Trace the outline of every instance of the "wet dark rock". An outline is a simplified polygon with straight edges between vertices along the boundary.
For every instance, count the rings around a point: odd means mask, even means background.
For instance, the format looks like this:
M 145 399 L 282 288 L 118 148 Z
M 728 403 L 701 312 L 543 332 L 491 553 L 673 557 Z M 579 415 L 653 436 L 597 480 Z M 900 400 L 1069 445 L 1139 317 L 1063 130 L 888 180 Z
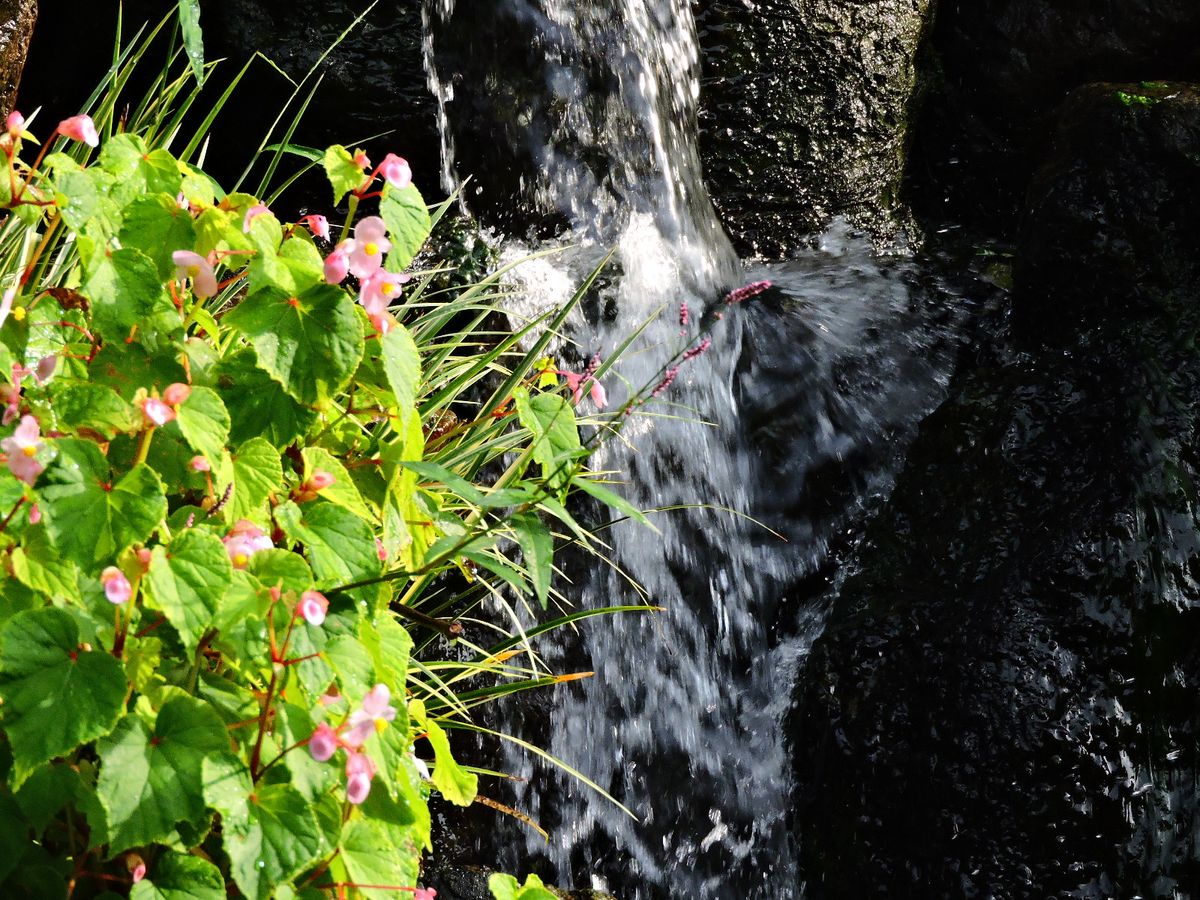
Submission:
M 881 0 L 877 2 L 774 0 L 703 0 L 695 5 L 704 57 L 700 115 L 702 155 L 710 193 L 727 229 L 742 251 L 781 256 L 797 246 L 801 236 L 824 228 L 836 214 L 875 234 L 888 237 L 908 220 L 899 199 L 916 77 L 915 57 L 930 14 L 930 0 Z
M 1179 303 L 1193 305 L 1200 294 L 1200 86 L 1166 83 L 1090 84 L 1071 93 L 1056 113 L 1057 131 L 1047 160 L 1033 176 L 1014 272 L 1018 291 L 1017 322 L 1023 332 L 1058 341 L 1084 327 L 1096 327 L 1111 319 L 1180 314 Z M 1047 299 L 1054 310 L 1048 317 Z
M 1200 580 L 1200 356 L 1197 352 L 1200 226 L 1200 117 L 1190 88 L 1095 85 L 1069 97 L 1051 159 L 1037 177 L 1016 269 L 1014 337 L 968 361 L 944 405 L 924 423 L 894 493 L 847 568 L 852 573 L 832 602 L 828 626 L 800 673 L 791 725 L 796 751 L 796 821 L 809 897 L 1191 896 L 1200 890 Z
M 1011 238 L 1015 233 L 1029 176 L 1041 158 L 1046 137 L 1054 130 L 1053 112 L 1072 89 L 1094 81 L 1200 80 L 1200 5 L 1192 0 L 939 0 L 933 31 L 921 63 L 926 104 L 917 128 L 912 168 L 915 207 L 923 217 L 934 222 L 953 221 L 969 224 L 985 234 Z
M 38 13 L 37 0 L 1 0 L 0 5 L 0 114 L 7 115 L 14 107 L 30 41 Z

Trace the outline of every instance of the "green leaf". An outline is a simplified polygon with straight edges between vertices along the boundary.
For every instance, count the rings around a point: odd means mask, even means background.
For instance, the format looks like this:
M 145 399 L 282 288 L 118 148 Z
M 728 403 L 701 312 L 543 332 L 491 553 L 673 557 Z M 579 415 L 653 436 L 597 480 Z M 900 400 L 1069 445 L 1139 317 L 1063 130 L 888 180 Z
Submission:
M 332 396 L 345 387 L 362 357 L 363 328 L 352 302 L 343 290 L 323 283 L 294 297 L 274 288 L 261 290 L 251 295 L 228 314 L 224 320 L 247 336 L 255 348 L 259 363 L 296 400 L 306 405 L 325 405 Z
M 478 777 L 473 773 L 466 771 L 454 760 L 446 733 L 434 719 L 426 715 L 424 705 L 418 698 L 409 702 L 409 716 L 424 732 L 435 753 L 435 765 L 432 777 L 433 786 L 450 802 L 460 806 L 470 806 L 477 795 Z
M 266 588 L 280 587 L 283 592 L 301 593 L 311 588 L 314 582 L 313 573 L 303 557 L 288 550 L 280 549 L 270 549 L 257 552 L 252 556 L 247 569 Z
M 53 405 L 58 418 L 59 430 L 81 434 L 97 434 L 103 438 L 110 439 L 118 433 L 132 431 L 140 425 L 140 417 L 131 405 L 124 400 L 112 388 L 105 385 L 86 383 L 71 383 L 60 386 L 56 381 L 53 393 Z
M 376 577 L 382 573 L 371 526 L 347 510 L 328 502 L 318 501 L 300 507 L 289 501 L 276 508 L 276 519 L 290 541 L 302 544 L 317 579 L 317 588 L 326 588 Z
M 526 388 L 519 388 L 513 391 L 520 423 L 534 434 L 532 455 L 542 468 L 543 477 L 551 489 L 562 490 L 570 483 L 574 469 L 573 462 L 583 454 L 574 413 L 566 399 L 556 394 L 543 393 L 531 398 Z
M 417 347 L 411 335 L 403 325 L 396 325 L 381 340 L 384 373 L 399 408 L 404 412 L 415 408 L 417 391 L 421 382 L 421 362 Z
M 44 527 L 31 527 L 23 534 L 21 546 L 14 548 L 11 557 L 13 573 L 18 580 L 30 588 L 57 600 L 76 600 L 78 596 L 77 569 L 73 563 L 56 552 Z
M 122 342 L 132 333 L 134 325 L 138 326 L 138 334 L 144 336 L 181 327 L 182 323 L 172 302 L 166 293 L 154 262 L 141 251 L 131 248 L 116 249 L 99 259 L 82 288 L 82 293 L 91 300 L 93 321 L 97 331 L 111 343 Z
M 284 884 L 314 863 L 322 853 L 324 841 L 310 802 L 296 788 L 283 784 L 260 785 L 247 799 L 248 823 L 244 829 L 229 828 L 224 831 L 224 845 L 232 864 L 232 872 L 237 885 L 250 900 L 267 900 L 278 885 Z
M 595 481 L 587 478 L 578 478 L 574 480 L 573 485 L 599 500 L 603 503 L 647 526 L 657 532 L 658 530 L 642 512 L 618 494 Z
M 230 416 L 217 392 L 208 387 L 193 387 L 186 400 L 178 406 L 176 421 L 184 437 L 192 447 L 214 464 L 219 461 L 229 437 Z
M 410 185 L 399 191 L 388 184 L 380 201 L 380 215 L 386 224 L 392 245 L 388 260 L 390 269 L 396 272 L 408 266 L 427 240 L 432 226 L 426 203 L 415 185 Z
M 96 791 L 106 812 L 109 829 L 109 851 L 114 854 L 126 848 L 162 840 L 172 833 L 178 823 L 194 823 L 205 815 L 206 805 L 203 792 L 202 766 L 205 758 L 229 754 L 229 740 L 224 724 L 210 704 L 180 694 L 164 703 L 151 728 L 138 713 L 125 716 L 112 734 L 99 742 L 98 749 L 102 764 Z
M 358 188 L 365 180 L 365 173 L 354 161 L 353 157 L 343 145 L 332 145 L 326 149 L 322 163 L 333 189 L 333 204 L 338 205 L 346 194 Z
M 547 890 L 540 878 L 533 874 L 528 875 L 524 885 L 520 885 L 516 878 L 508 874 L 494 873 L 489 877 L 488 886 L 495 900 L 557 900 L 556 895 Z
M 262 438 L 253 438 L 240 446 L 233 456 L 234 492 L 231 499 L 229 520 L 234 522 L 242 518 L 255 519 L 270 495 L 280 490 L 283 476 L 280 456 L 270 442 Z
M 284 447 L 305 434 L 316 417 L 316 412 L 298 403 L 256 363 L 253 352 L 248 350 L 223 361 L 218 368 L 217 387 L 231 416 L 231 440 L 235 443 L 243 443 L 260 436 L 275 446 Z
M 100 166 L 107 172 L 115 177 L 113 192 L 122 203 L 127 204 L 144 195 L 161 193 L 173 198 L 179 192 L 182 181 L 182 174 L 174 157 L 164 149 L 149 150 L 144 140 L 138 136 L 127 132 L 113 136 L 104 142 L 99 157 Z
M 340 844 L 340 855 L 353 882 L 363 885 L 387 885 L 387 888 L 359 888 L 357 892 L 369 900 L 394 900 L 400 893 L 390 886 L 403 887 L 414 887 L 419 873 L 420 854 L 410 829 L 389 828 L 373 820 L 353 819 L 343 827 Z
M 21 612 L 9 619 L 0 632 L 0 698 L 3 702 L 3 726 L 13 753 L 13 787 L 18 785 L 38 766 L 58 756 L 66 755 L 82 744 L 107 734 L 114 728 L 123 709 L 127 683 L 119 662 L 104 650 L 81 650 L 78 624 L 70 614 L 54 607 Z
M 46 523 L 55 544 L 64 555 L 82 567 L 97 570 L 113 560 L 115 556 L 135 542 L 144 542 L 167 513 L 167 504 L 162 485 L 156 473 L 144 464 L 136 465 L 114 485 L 106 460 L 95 445 L 74 439 L 62 439 L 57 442 L 59 457 L 44 475 L 46 483 L 39 493 Z
M 200 24 L 200 0 L 179 0 L 178 7 L 178 16 L 185 49 L 198 85 L 202 85 L 204 81 L 204 56 L 203 37 Z
M 147 605 L 161 611 L 178 632 L 186 647 L 194 649 L 207 629 L 213 626 L 225 594 L 232 582 L 232 565 L 222 541 L 215 536 L 195 529 L 186 529 L 176 536 L 168 548 L 158 546 L 154 548 L 149 569 L 143 582 Z
M 153 863 L 147 877 L 133 886 L 129 894 L 130 900 L 226 900 L 226 891 L 224 878 L 218 868 L 210 862 L 200 857 L 176 852 L 166 852 Z
M 191 250 L 196 240 L 195 228 L 191 216 L 187 211 L 180 209 L 173 199 L 163 195 L 141 197 L 126 208 L 124 221 L 119 236 L 121 246 L 140 250 L 156 264 L 159 281 L 166 281 L 174 278 L 175 266 L 172 255 L 176 250 Z
M 526 570 L 533 585 L 537 599 L 543 609 L 547 608 L 548 598 L 553 572 L 554 547 L 552 534 L 545 524 L 536 513 L 527 512 L 510 516 L 509 523 L 524 557 Z
M 305 480 L 310 480 L 314 471 L 321 470 L 333 475 L 335 480 L 330 486 L 318 492 L 320 497 L 346 509 L 363 519 L 374 522 L 377 518 L 367 506 L 349 473 L 340 461 L 327 451 L 318 447 L 309 447 L 302 451 Z

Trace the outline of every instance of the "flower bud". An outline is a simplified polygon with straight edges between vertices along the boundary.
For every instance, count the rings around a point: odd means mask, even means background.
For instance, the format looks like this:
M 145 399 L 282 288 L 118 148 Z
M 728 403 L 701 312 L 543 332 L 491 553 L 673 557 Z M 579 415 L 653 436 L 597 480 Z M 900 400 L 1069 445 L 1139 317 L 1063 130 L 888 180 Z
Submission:
M 185 402 L 190 395 L 192 389 L 189 385 L 182 383 L 173 383 L 166 388 L 163 392 L 163 400 L 171 406 L 175 407 Z
M 88 115 L 79 115 L 64 120 L 58 125 L 57 133 L 74 140 L 82 142 L 91 147 L 98 147 L 99 137 L 94 121 Z

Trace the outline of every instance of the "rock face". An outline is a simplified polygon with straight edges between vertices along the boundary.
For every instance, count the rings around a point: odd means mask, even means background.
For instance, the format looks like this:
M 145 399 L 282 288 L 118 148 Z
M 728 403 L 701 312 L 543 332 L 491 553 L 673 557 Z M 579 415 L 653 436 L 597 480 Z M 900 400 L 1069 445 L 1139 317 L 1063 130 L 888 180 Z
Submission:
M 824 227 L 835 214 L 878 235 L 889 236 L 907 220 L 900 198 L 915 85 L 917 51 L 931 13 L 931 0 L 881 0 L 870 4 L 849 0 L 701 0 L 695 6 L 704 55 L 700 114 L 702 154 L 709 188 L 721 217 L 740 249 L 778 256 L 797 246 L 799 237 Z
M 848 897 L 884 892 L 897 897 L 1188 896 L 1200 889 L 1200 705 L 1195 698 L 1200 679 L 1200 358 L 1193 341 L 1200 324 L 1200 107 L 1194 90 L 1181 86 L 1093 85 L 1072 95 L 1059 114 L 1062 128 L 1030 198 L 1013 300 L 1017 326 L 1010 345 L 976 352 L 943 407 L 926 421 L 886 510 L 872 526 L 799 680 L 792 724 L 797 751 L 797 827 L 810 897 Z
M 35 23 L 37 18 L 38 6 L 36 0 L 1 0 L 0 5 L 0 114 L 6 115 L 14 108 L 18 89 Z
M 922 57 L 922 73 L 928 99 L 918 126 L 912 173 L 920 214 L 934 221 L 955 220 L 1010 239 L 1015 234 L 1029 175 L 1040 159 L 1041 146 L 1053 129 L 1053 112 L 1072 89 L 1093 81 L 1200 80 L 1200 5 L 1191 0 L 940 0 L 928 50 Z

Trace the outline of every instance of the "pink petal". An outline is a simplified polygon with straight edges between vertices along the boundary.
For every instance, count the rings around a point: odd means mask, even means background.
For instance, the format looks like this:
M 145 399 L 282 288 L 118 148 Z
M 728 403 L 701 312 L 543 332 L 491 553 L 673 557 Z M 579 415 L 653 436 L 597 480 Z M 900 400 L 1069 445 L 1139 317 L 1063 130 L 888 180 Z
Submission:
M 67 137 L 84 143 L 91 147 L 98 147 L 99 139 L 98 132 L 92 119 L 86 115 L 78 115 L 62 121 L 57 128 L 57 132 Z

